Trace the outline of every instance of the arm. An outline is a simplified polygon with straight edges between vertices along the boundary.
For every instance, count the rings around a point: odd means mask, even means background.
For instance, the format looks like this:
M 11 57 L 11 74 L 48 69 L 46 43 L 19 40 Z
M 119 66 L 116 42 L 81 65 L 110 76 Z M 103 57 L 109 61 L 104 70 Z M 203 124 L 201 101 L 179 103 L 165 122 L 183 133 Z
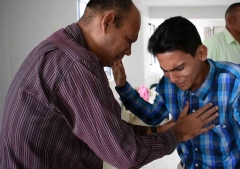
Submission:
M 140 97 L 139 93 L 131 87 L 131 85 L 127 82 L 126 81 L 126 76 L 122 62 L 119 60 L 117 63 L 116 61 L 113 67 L 112 66 L 115 81 L 116 83 L 116 90 L 120 96 L 121 100 L 122 101 L 124 106 L 139 118 L 147 124 L 150 125 L 156 125 L 160 124 L 169 113 L 168 112 L 161 96 L 159 95 L 156 97 L 153 104 L 151 104 Z
M 179 142 L 187 140 L 192 138 L 204 132 L 208 131 L 215 126 L 211 125 L 205 129 L 204 126 L 213 120 L 218 117 L 218 113 L 214 113 L 218 110 L 218 107 L 215 107 L 211 108 L 213 104 L 208 104 L 204 106 L 198 110 L 194 113 L 187 115 L 187 112 L 189 108 L 189 104 L 187 101 L 186 106 L 185 106 L 176 123 L 172 122 L 169 123 L 164 126 L 158 127 L 158 132 L 166 131 L 167 130 L 172 127 L 174 131 L 177 136 Z M 132 111 L 137 111 L 133 114 L 138 114 L 139 112 L 139 117 L 142 119 L 146 118 L 146 119 L 150 119 L 151 122 L 156 122 L 156 120 L 161 118 L 162 117 L 156 118 L 156 119 L 152 118 L 151 114 L 146 113 L 142 110 L 148 110 L 148 106 L 144 105 L 147 102 L 143 102 L 142 99 L 138 100 L 139 104 L 133 104 L 136 96 L 137 94 L 132 93 L 128 93 L 127 90 L 122 92 L 124 96 L 123 101 L 124 103 L 126 99 L 127 100 L 131 100 L 126 104 L 129 108 L 133 107 L 135 108 L 129 110 Z M 125 73 L 124 68 L 121 61 L 119 60 L 120 61 L 116 62 L 113 68 L 114 77 L 116 84 L 119 88 L 120 90 L 124 90 L 124 88 L 128 88 L 128 83 L 126 83 L 126 77 Z M 162 114 L 157 112 L 161 109 L 164 109 L 165 113 L 167 110 L 161 97 L 159 96 L 154 102 L 155 107 L 152 106 L 152 110 L 153 109 L 157 110 L 156 113 L 159 117 Z M 128 89 L 133 92 L 134 90 L 132 89 Z M 156 105 L 156 102 L 160 102 L 158 103 Z M 136 100 L 139 99 L 138 97 Z M 143 116 L 142 118 L 140 117 Z
M 121 120 L 121 112 L 120 107 L 113 95 L 111 90 L 108 86 L 108 82 L 104 72 L 101 66 L 95 63 L 87 63 L 93 65 L 86 67 L 83 63 L 75 62 L 74 64 L 64 78 L 61 85 L 59 87 L 57 95 L 62 104 L 61 113 L 64 118 L 69 125 L 73 133 L 77 137 L 88 145 L 91 150 L 93 151 L 103 160 L 118 168 L 138 168 L 156 159 L 173 152 L 177 145 L 177 140 L 173 130 L 171 130 L 155 135 L 150 135 L 140 136 L 135 134 L 132 128 Z M 62 92 L 60 91 L 67 91 L 68 92 Z

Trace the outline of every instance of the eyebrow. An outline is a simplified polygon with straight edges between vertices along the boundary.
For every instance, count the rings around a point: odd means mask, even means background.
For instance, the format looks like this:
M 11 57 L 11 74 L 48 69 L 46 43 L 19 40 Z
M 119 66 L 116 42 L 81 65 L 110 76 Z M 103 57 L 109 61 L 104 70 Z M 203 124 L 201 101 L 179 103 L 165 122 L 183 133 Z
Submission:
M 168 71 L 163 69 L 160 65 L 160 67 L 164 72 L 168 72 L 173 71 L 177 69 L 178 69 L 184 65 L 184 63 Z

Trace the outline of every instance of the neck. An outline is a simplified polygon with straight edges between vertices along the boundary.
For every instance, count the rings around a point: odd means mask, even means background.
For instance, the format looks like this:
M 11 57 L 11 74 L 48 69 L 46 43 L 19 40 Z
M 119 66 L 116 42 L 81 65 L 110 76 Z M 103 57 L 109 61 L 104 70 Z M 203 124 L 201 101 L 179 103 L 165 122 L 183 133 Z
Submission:
M 197 85 L 193 85 L 195 86 L 189 89 L 192 91 L 194 91 L 201 87 L 205 80 L 209 72 L 210 66 L 210 65 L 207 60 L 204 62 L 203 62 L 200 70 L 201 72 L 198 76 L 198 77 L 195 82 L 195 84 L 199 84 Z
M 82 22 L 81 23 L 81 19 L 77 24 L 81 30 L 87 43 L 89 47 L 90 51 L 94 51 L 94 47 L 95 45 L 94 46 L 95 43 L 93 38 L 92 37 L 91 29 L 90 26 L 87 25 Z
M 77 24 L 80 28 L 83 34 L 86 41 L 91 52 L 93 52 L 98 58 L 99 56 L 99 51 L 100 53 L 101 49 L 99 49 L 99 47 L 98 43 L 94 37 L 95 35 L 93 30 L 91 29 L 96 27 L 95 26 L 90 24 L 86 24 L 80 20 Z M 100 60 L 102 59 L 100 58 L 99 58 Z
M 210 65 L 207 60 L 203 62 L 202 67 L 201 82 L 201 86 L 203 84 L 209 72 L 210 66 Z

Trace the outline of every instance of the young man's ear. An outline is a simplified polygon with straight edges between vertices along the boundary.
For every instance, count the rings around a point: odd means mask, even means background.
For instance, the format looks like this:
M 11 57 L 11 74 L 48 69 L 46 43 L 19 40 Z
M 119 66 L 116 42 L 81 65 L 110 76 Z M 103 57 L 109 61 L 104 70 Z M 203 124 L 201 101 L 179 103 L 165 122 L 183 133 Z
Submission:
M 113 13 L 108 13 L 106 14 L 105 14 L 102 20 L 102 27 L 105 34 L 109 28 L 115 24 L 113 24 L 115 16 Z
M 200 60 L 205 61 L 207 58 L 207 47 L 205 45 L 200 45 L 202 46 L 199 46 L 198 51 L 198 55 L 200 59 Z

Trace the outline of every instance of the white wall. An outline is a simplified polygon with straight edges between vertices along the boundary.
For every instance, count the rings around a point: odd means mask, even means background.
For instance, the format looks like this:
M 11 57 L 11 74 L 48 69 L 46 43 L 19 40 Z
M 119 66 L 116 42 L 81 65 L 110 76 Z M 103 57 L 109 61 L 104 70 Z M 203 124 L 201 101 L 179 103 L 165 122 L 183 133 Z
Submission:
M 0 122 L 2 114 L 4 102 L 9 85 L 12 79 L 23 61 L 34 47 L 39 43 L 46 38 L 55 31 L 72 23 L 77 21 L 77 15 L 76 0 L 67 1 L 63 0 L 40 0 L 0 0 L 0 23 L 2 23 L 0 29 L 0 73 Z
M 46 38 L 55 31 L 72 23 L 72 22 L 76 22 L 77 18 L 76 5 L 76 1 L 74 0 L 69 1 L 61 0 L 40 0 L 13 0 L 9 1 L 5 0 L 7 4 L 6 9 L 7 7 L 7 23 L 9 34 L 8 33 L 9 47 L 9 53 L 11 68 L 11 77 L 13 77 L 21 64 L 26 57 L 33 48 L 39 43 Z
M 149 13 L 149 17 L 153 19 L 169 18 L 170 17 L 175 16 L 179 16 L 179 15 L 187 18 L 196 19 L 221 19 L 224 17 L 225 13 L 226 10 L 228 6 L 200 6 L 190 7 L 192 6 L 186 7 L 178 7 L 174 6 L 176 7 L 150 7 Z
M 141 0 L 132 0 L 136 7 L 138 8 L 142 15 L 144 15 L 148 17 L 149 17 L 149 7 L 148 7 L 141 2 Z
M 11 78 L 10 71 L 10 64 L 9 60 L 8 39 L 7 37 L 8 33 L 6 15 L 7 14 L 6 7 L 6 1 L 0 1 L 0 23 L 2 23 L 0 27 L 0 129 L 1 127 L 1 120 L 4 104 L 5 99 L 8 87 L 9 87 L 10 82 Z
M 139 32 L 138 39 L 136 42 L 132 44 L 132 54 L 129 56 L 125 56 L 123 60 L 123 64 L 124 64 L 128 82 L 134 87 L 138 87 L 142 84 L 144 84 L 144 77 L 145 73 L 143 68 L 144 66 L 144 59 L 143 54 L 145 49 L 144 42 L 144 33 L 143 35 L 144 29 L 145 28 L 141 27 Z M 142 25 L 143 23 L 143 17 L 142 19 Z

